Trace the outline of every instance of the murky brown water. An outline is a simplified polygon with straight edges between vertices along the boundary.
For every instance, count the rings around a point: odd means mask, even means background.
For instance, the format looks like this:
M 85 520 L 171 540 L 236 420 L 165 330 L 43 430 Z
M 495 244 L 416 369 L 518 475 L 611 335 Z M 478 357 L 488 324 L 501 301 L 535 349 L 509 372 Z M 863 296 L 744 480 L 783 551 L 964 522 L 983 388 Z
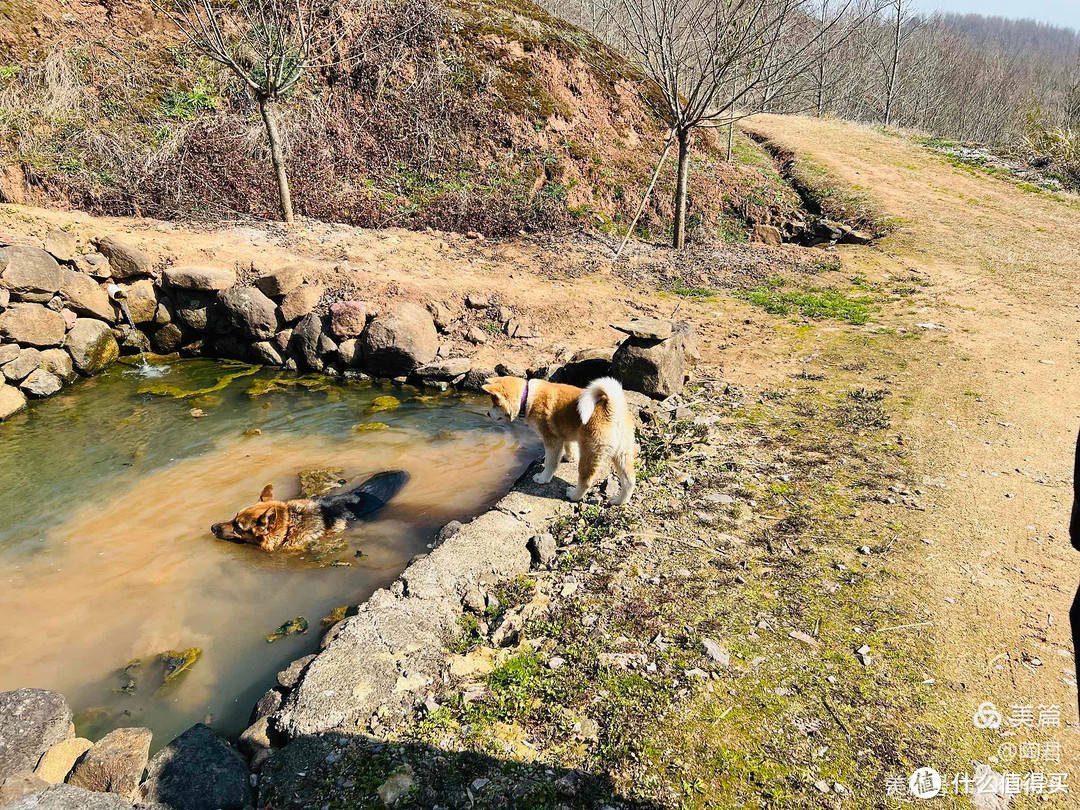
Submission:
M 391 583 L 412 556 L 424 551 L 441 524 L 481 512 L 503 494 L 533 454 L 518 434 L 493 428 L 482 415 L 486 402 L 457 396 L 415 398 L 419 392 L 336 384 L 324 390 L 285 389 L 253 398 L 246 393 L 269 373 L 243 378 L 197 402 L 207 415 L 197 420 L 188 415 L 193 402 L 136 393 L 147 382 L 116 370 L 35 407 L 30 414 L 0 429 L 0 691 L 26 686 L 58 689 L 73 703 L 80 735 L 96 736 L 117 725 L 147 725 L 155 731 L 155 749 L 192 724 L 208 719 L 223 734 L 241 730 L 255 701 L 286 663 L 317 648 L 320 619 L 337 606 L 361 602 L 375 589 Z M 338 466 L 350 480 L 392 467 L 408 470 L 412 479 L 394 501 L 373 520 L 352 527 L 334 565 L 215 540 L 207 527 L 256 501 L 264 484 L 273 482 L 278 498 L 296 495 L 300 469 Z M 159 691 L 161 672 L 152 664 L 160 652 L 201 647 L 200 660 L 168 688 Z M 222 375 L 219 365 L 196 362 L 175 365 L 163 381 L 189 390 L 206 386 Z M 297 615 L 310 622 L 309 633 L 269 643 L 264 636 Z M 402 400 L 400 408 L 368 414 L 373 398 L 390 393 Z M 140 659 L 135 692 L 121 692 L 123 666 Z M 357 432 L 354 424 L 384 422 L 386 429 Z M 261 435 L 243 435 L 257 426 Z

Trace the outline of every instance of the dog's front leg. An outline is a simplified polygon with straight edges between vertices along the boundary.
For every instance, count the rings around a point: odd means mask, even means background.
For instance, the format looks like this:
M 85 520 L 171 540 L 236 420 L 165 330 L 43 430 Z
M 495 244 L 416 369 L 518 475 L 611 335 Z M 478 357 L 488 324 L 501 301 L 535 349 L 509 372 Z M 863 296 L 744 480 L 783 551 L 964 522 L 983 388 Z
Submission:
M 563 444 L 560 442 L 551 444 L 545 443 L 545 458 L 544 469 L 532 478 L 537 484 L 546 484 L 550 482 L 555 473 L 563 454 Z

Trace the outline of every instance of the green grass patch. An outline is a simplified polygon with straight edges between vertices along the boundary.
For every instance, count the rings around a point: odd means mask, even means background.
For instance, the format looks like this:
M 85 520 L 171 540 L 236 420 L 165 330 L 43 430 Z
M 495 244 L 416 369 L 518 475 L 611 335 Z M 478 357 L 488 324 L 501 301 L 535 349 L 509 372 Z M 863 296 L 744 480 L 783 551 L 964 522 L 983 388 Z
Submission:
M 842 291 L 830 288 L 784 289 L 782 279 L 779 283 L 774 279 L 761 286 L 739 293 L 740 297 L 772 314 L 779 315 L 797 314 L 803 317 L 815 320 L 832 319 L 856 325 L 867 323 L 875 306 L 872 298 L 861 296 L 852 296 Z

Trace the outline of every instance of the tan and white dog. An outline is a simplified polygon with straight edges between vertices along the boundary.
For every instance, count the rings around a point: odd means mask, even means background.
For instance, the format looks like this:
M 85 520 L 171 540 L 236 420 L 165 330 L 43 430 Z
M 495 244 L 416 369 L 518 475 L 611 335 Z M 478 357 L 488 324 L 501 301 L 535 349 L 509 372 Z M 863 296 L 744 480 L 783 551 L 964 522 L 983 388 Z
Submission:
M 622 505 L 628 501 L 635 487 L 635 461 L 637 452 L 633 423 L 622 387 L 615 379 L 606 377 L 595 380 L 585 389 L 538 379 L 525 380 L 512 377 L 496 377 L 488 380 L 482 389 L 491 396 L 492 404 L 487 416 L 498 422 L 511 423 L 521 418 L 540 435 L 545 447 L 544 469 L 533 478 L 540 485 L 550 482 L 561 460 L 578 461 L 578 484 L 567 489 L 567 497 L 572 501 L 579 501 L 611 464 L 620 481 L 620 492 L 609 499 L 610 505 Z

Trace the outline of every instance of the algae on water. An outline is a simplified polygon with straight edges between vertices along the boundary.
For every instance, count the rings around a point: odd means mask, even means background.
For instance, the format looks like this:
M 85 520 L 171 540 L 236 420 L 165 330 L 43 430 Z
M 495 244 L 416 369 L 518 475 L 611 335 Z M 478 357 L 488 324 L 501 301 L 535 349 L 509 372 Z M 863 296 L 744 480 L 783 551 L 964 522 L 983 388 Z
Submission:
M 158 383 L 139 388 L 137 393 L 172 397 L 178 399 L 185 399 L 207 395 L 225 388 L 237 379 L 255 374 L 261 370 L 261 366 L 246 366 L 239 370 L 228 373 L 218 378 L 214 384 L 203 389 L 187 390 L 168 383 Z M 236 367 L 234 364 L 226 367 Z
M 301 376 L 279 377 L 255 380 L 245 393 L 252 398 L 258 397 L 270 393 L 304 388 L 309 391 L 327 391 L 335 386 L 333 378 L 323 375 L 310 374 Z

